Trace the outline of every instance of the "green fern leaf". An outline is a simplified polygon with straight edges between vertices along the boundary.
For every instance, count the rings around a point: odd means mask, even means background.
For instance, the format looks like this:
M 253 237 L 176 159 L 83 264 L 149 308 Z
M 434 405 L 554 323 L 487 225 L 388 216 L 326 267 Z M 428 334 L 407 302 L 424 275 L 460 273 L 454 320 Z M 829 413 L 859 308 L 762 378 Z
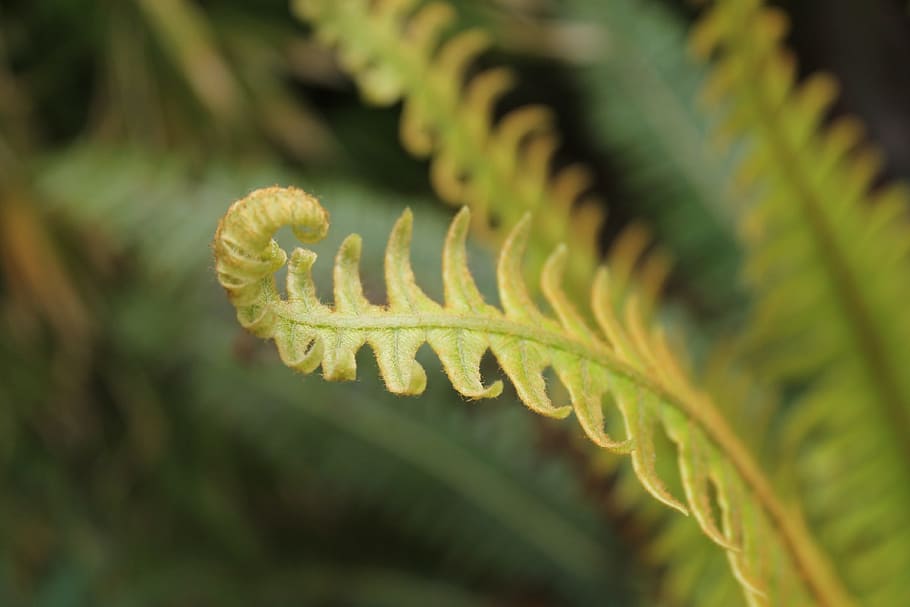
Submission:
M 746 275 L 759 297 L 749 335 L 753 357 L 760 362 L 764 375 L 776 381 L 810 384 L 788 422 L 785 443 L 802 451 L 788 459 L 796 465 L 809 515 L 819 524 L 820 537 L 837 559 L 848 582 L 866 604 L 887 605 L 904 604 L 910 595 L 910 523 L 910 375 L 905 370 L 910 357 L 910 316 L 906 312 L 910 294 L 910 225 L 907 221 L 910 197 L 905 186 L 875 187 L 880 163 L 877 153 L 861 145 L 861 128 L 849 117 L 821 127 L 837 90 L 832 78 L 819 74 L 797 84 L 794 61 L 780 44 L 787 29 L 786 16 L 756 0 L 720 1 L 705 17 L 692 38 L 697 51 L 717 56 L 714 74 L 708 86 L 708 97 L 727 111 L 722 136 L 746 139 L 747 147 L 739 182 L 757 191 L 757 203 L 743 220 L 743 236 L 750 249 Z
M 603 448 L 630 454 L 637 477 L 654 498 L 684 513 L 692 511 L 706 534 L 727 549 L 732 567 L 751 604 L 806 603 L 810 596 L 826 605 L 850 604 L 796 513 L 783 506 L 758 466 L 707 397 L 688 382 L 682 367 L 661 334 L 647 330 L 633 299 L 622 322 L 615 317 L 607 269 L 599 270 L 592 292 L 592 307 L 602 335 L 591 330 L 559 291 L 566 249 L 560 248 L 548 259 L 543 274 L 543 292 L 559 320 L 540 312 L 524 287 L 519 266 L 530 221 L 522 220 L 506 240 L 498 262 L 498 284 L 502 310 L 485 303 L 466 268 L 464 246 L 470 216 L 464 208 L 452 223 L 443 252 L 444 306 L 427 297 L 413 279 L 408 250 L 412 219 L 407 211 L 392 230 L 384 261 L 389 304 L 381 307 L 364 298 L 358 270 L 360 239 L 352 235 L 343 242 L 335 261 L 334 307 L 320 303 L 310 273 L 316 254 L 303 248 L 294 249 L 288 264 L 286 300 L 278 293 L 273 272 L 284 264 L 288 255 L 269 237 L 286 223 L 305 243 L 320 239 L 328 229 L 328 216 L 317 200 L 299 189 L 274 187 L 256 191 L 234 204 L 219 224 L 214 243 L 217 275 L 237 309 L 239 322 L 257 335 L 274 340 L 284 363 L 298 371 L 311 372 L 321 365 L 326 380 L 353 380 L 356 376 L 355 353 L 365 344 L 371 345 L 387 388 L 395 394 L 419 394 L 426 386 L 426 374 L 414 357 L 421 345 L 427 342 L 439 357 L 455 389 L 468 398 L 488 397 L 500 393 L 501 382 L 484 386 L 478 369 L 482 355 L 489 348 L 527 407 L 546 416 L 564 417 L 573 409 L 588 437 Z M 661 427 L 679 448 L 678 460 L 687 486 L 687 506 L 670 493 L 656 473 L 654 434 Z M 603 402 L 608 397 L 616 403 L 624 421 L 626 438 L 611 436 L 604 430 Z M 551 367 L 569 393 L 571 404 L 555 407 L 548 395 L 542 373 Z M 716 492 L 723 523 L 719 525 L 708 494 Z

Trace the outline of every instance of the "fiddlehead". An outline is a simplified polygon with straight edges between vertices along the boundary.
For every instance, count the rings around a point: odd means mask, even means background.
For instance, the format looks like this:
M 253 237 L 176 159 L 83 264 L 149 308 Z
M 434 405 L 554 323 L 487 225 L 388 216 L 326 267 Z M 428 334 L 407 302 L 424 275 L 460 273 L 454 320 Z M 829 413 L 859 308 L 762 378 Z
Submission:
M 691 512 L 705 533 L 724 548 L 751 604 L 805 603 L 812 597 L 822 604 L 842 605 L 850 602 L 797 516 L 781 503 L 769 482 L 707 396 L 688 381 L 686 371 L 660 332 L 646 328 L 634 299 L 626 306 L 624 318 L 617 318 L 611 296 L 609 271 L 599 270 L 590 298 L 599 331 L 593 331 L 561 291 L 565 248 L 559 248 L 548 258 L 542 273 L 542 290 L 557 318 L 540 312 L 526 290 L 519 267 L 530 221 L 521 221 L 503 245 L 497 272 L 502 309 L 486 304 L 468 272 L 464 244 L 470 215 L 464 208 L 452 223 L 443 252 L 444 305 L 432 300 L 416 285 L 407 253 L 413 219 L 408 211 L 399 219 L 389 239 L 384 262 L 389 303 L 379 307 L 364 298 L 358 270 L 360 239 L 349 235 L 335 259 L 334 307 L 319 302 L 310 273 L 316 254 L 298 247 L 292 254 L 288 265 L 287 300 L 280 297 L 271 274 L 285 256 L 269 237 L 280 222 L 289 223 L 308 240 L 326 232 L 328 219 L 316 200 L 300 190 L 272 188 L 255 192 L 233 205 L 219 227 L 214 245 L 218 278 L 237 307 L 240 322 L 261 336 L 274 339 L 283 362 L 298 371 L 311 372 L 321 365 L 326 380 L 350 380 L 356 378 L 355 352 L 368 343 L 373 350 L 388 390 L 401 394 L 419 394 L 425 387 L 426 375 L 414 356 L 421 345 L 427 342 L 438 356 L 455 389 L 469 399 L 499 395 L 501 382 L 484 385 L 478 368 L 483 354 L 490 349 L 523 401 L 531 410 L 552 417 L 566 417 L 573 409 L 587 435 L 601 447 L 630 455 L 635 472 L 645 489 L 658 500 L 682 512 Z M 686 504 L 670 493 L 656 474 L 654 433 L 662 429 L 676 445 Z M 550 367 L 571 395 L 568 405 L 555 406 L 550 400 L 542 375 Z M 624 438 L 604 429 L 604 401 L 616 403 L 625 427 Z M 716 492 L 723 522 L 718 525 L 709 494 Z
M 219 280 L 226 290 L 232 303 L 238 311 L 238 319 L 244 327 L 259 336 L 271 337 L 270 328 L 274 321 L 269 304 L 278 298 L 273 273 L 288 261 L 286 253 L 270 238 L 279 227 L 290 225 L 298 239 L 305 243 L 316 243 L 326 235 L 329 224 L 328 214 L 318 201 L 301 190 L 275 187 L 256 191 L 256 196 L 237 201 L 219 223 L 214 242 L 214 250 Z M 268 204 L 256 203 L 267 200 Z

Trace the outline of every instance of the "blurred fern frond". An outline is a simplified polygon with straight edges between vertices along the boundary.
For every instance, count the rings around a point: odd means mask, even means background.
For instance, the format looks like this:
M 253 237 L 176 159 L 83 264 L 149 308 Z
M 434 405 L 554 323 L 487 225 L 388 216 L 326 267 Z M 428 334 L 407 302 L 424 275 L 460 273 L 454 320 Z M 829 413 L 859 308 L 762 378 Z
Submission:
M 583 200 L 573 208 L 590 184 L 590 175 L 581 165 L 567 166 L 551 177 L 551 162 L 558 143 L 549 110 L 541 106 L 529 106 L 511 111 L 496 122 L 494 118 L 498 101 L 511 87 L 513 77 L 507 69 L 493 68 L 471 75 L 472 64 L 490 42 L 481 29 L 463 30 L 446 39 L 445 32 L 456 16 L 448 3 L 348 0 L 301 0 L 295 3 L 298 14 L 313 23 L 320 39 L 337 47 L 341 63 L 354 76 L 367 103 L 386 105 L 404 100 L 400 129 L 402 143 L 414 156 L 431 158 L 430 178 L 438 195 L 448 203 L 471 206 L 475 228 L 482 233 L 497 232 L 497 241 L 528 211 L 545 207 L 546 213 L 537 214 L 530 241 L 528 273 L 538 272 L 550 250 L 564 239 L 570 243 L 568 279 L 572 292 L 589 283 L 599 257 L 596 237 L 604 214 L 596 200 Z
M 694 388 L 661 334 L 648 331 L 631 301 L 623 323 L 615 317 L 606 268 L 601 268 L 592 291 L 592 307 L 602 334 L 592 333 L 560 288 L 566 249 L 559 247 L 543 266 L 542 289 L 559 320 L 543 315 L 530 298 L 521 276 L 520 261 L 530 221 L 521 221 L 506 240 L 499 258 L 497 275 L 502 311 L 484 302 L 467 268 L 464 242 L 469 219 L 465 208 L 452 223 L 443 252 L 444 307 L 432 300 L 416 285 L 409 258 L 411 215 L 406 211 L 393 228 L 386 251 L 385 274 L 389 306 L 376 306 L 364 297 L 359 271 L 361 240 L 355 235 L 344 239 L 334 268 L 334 308 L 319 303 L 311 275 L 315 253 L 298 247 L 289 259 L 285 300 L 277 291 L 273 274 L 289 257 L 270 237 L 280 226 L 289 225 L 303 242 L 318 242 L 328 230 L 328 216 L 317 200 L 299 189 L 274 187 L 256 191 L 234 203 L 220 223 L 214 241 L 217 275 L 237 310 L 239 323 L 261 337 L 273 339 L 285 364 L 306 374 L 321 366 L 327 380 L 356 379 L 355 353 L 369 342 L 389 392 L 418 395 L 426 388 L 426 373 L 414 356 L 424 342 L 437 353 L 455 390 L 471 399 L 499 395 L 501 382 L 483 386 L 478 368 L 483 354 L 489 348 L 527 406 L 539 414 L 564 418 L 573 408 L 588 437 L 603 448 L 629 453 L 638 479 L 654 498 L 684 513 L 691 511 L 705 533 L 728 551 L 731 566 L 751 604 L 816 601 L 836 606 L 851 602 L 797 514 L 784 506 L 765 476 L 706 395 Z M 688 508 L 667 491 L 656 472 L 654 432 L 662 427 L 675 445 Z M 605 433 L 602 401 L 606 395 L 619 406 L 628 439 L 616 440 Z M 554 407 L 544 385 L 543 371 L 550 366 L 570 394 L 571 405 Z M 723 529 L 716 523 L 710 493 L 715 490 L 724 522 Z
M 905 314 L 910 295 L 910 226 L 907 221 L 910 198 L 906 185 L 877 185 L 881 163 L 878 153 L 862 143 L 862 130 L 853 118 L 840 118 L 824 124 L 837 87 L 829 75 L 814 75 L 804 82 L 797 82 L 795 61 L 782 45 L 788 22 L 783 13 L 756 0 L 726 0 L 717 2 L 693 34 L 692 43 L 703 56 L 713 56 L 715 66 L 705 94 L 725 111 L 722 136 L 744 139 L 747 147 L 739 175 L 742 187 L 753 187 L 757 201 L 742 222 L 743 238 L 750 250 L 745 273 L 759 298 L 748 330 L 752 353 L 766 375 L 780 382 L 808 383 L 790 417 L 785 443 L 797 451 L 787 461 L 795 466 L 808 511 L 820 527 L 820 537 L 837 558 L 847 580 L 865 604 L 896 605 L 910 597 L 910 580 L 902 573 L 910 568 L 910 377 L 905 369 L 910 356 L 910 315 Z

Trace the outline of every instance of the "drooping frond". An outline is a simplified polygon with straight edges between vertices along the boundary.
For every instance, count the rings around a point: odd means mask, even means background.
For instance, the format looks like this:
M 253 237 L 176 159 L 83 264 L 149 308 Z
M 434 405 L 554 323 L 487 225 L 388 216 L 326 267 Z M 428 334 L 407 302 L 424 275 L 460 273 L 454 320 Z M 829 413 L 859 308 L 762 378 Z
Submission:
M 781 47 L 788 20 L 779 10 L 763 6 L 761 0 L 722 0 L 703 18 L 692 40 L 699 53 L 715 56 L 714 74 L 708 86 L 708 99 L 727 110 L 722 132 L 726 138 L 745 138 L 746 153 L 739 177 L 743 186 L 753 186 L 758 202 L 742 222 L 744 240 L 750 248 L 746 274 L 759 297 L 750 331 L 753 352 L 767 378 L 809 384 L 788 424 L 788 441 L 804 451 L 787 462 L 796 466 L 809 512 L 820 528 L 820 538 L 834 554 L 848 582 L 866 604 L 889 605 L 905 603 L 910 595 L 910 416 L 910 315 L 906 304 L 910 301 L 910 197 L 905 186 L 876 186 L 881 163 L 877 153 L 863 144 L 861 129 L 854 119 L 843 118 L 824 124 L 837 87 L 828 75 L 815 75 L 798 84 L 794 59 Z
M 387 106 L 403 99 L 400 133 L 403 146 L 417 157 L 431 157 L 430 177 L 437 194 L 448 203 L 470 206 L 477 230 L 489 233 L 493 224 L 508 230 L 527 212 L 545 207 L 546 213 L 537 213 L 529 245 L 528 273 L 538 273 L 549 251 L 561 242 L 568 242 L 573 263 L 567 267 L 569 290 L 574 294 L 588 285 L 598 259 L 596 236 L 604 215 L 600 205 L 592 200 L 583 200 L 574 211 L 572 207 L 591 183 L 588 171 L 579 165 L 567 166 L 551 177 L 551 161 L 559 141 L 548 109 L 536 105 L 516 109 L 494 123 L 495 104 L 512 87 L 513 75 L 504 68 L 492 68 L 468 77 L 471 64 L 490 44 L 485 33 L 475 29 L 459 32 L 448 38 L 443 35 L 456 16 L 451 6 L 443 2 L 420 3 L 416 0 L 296 0 L 296 12 L 315 26 L 318 37 L 336 47 L 341 63 L 354 77 L 366 102 Z
M 233 204 L 219 225 L 214 242 L 216 272 L 237 310 L 240 323 L 260 337 L 274 339 L 284 364 L 304 373 L 321 367 L 326 380 L 353 380 L 356 376 L 355 354 L 365 343 L 371 345 L 388 390 L 400 394 L 420 394 L 426 386 L 426 374 L 414 356 L 425 342 L 435 351 L 456 391 L 471 399 L 499 395 L 503 383 L 483 384 L 478 366 L 486 350 L 490 350 L 528 408 L 550 417 L 563 417 L 574 411 L 587 435 L 599 446 L 629 455 L 640 482 L 656 499 L 682 512 L 691 512 L 704 532 L 727 550 L 730 563 L 751 604 L 804 604 L 812 598 L 825 605 L 850 604 L 796 513 L 784 506 L 748 451 L 736 437 L 708 397 L 693 386 L 660 332 L 647 329 L 633 299 L 621 321 L 614 313 L 608 271 L 600 269 L 592 290 L 592 307 L 600 331 L 593 331 L 561 291 L 564 247 L 549 256 L 541 276 L 542 290 L 558 318 L 547 316 L 533 302 L 521 277 L 520 264 L 530 221 L 522 220 L 504 243 L 497 267 L 500 309 L 485 302 L 468 272 L 464 245 L 470 216 L 464 208 L 452 223 L 443 252 L 444 305 L 429 298 L 414 281 L 408 251 L 412 220 L 407 211 L 393 229 L 384 260 L 389 305 L 376 305 L 364 297 L 359 274 L 360 239 L 355 235 L 344 240 L 335 261 L 333 307 L 320 303 L 310 273 L 316 254 L 300 247 L 292 252 L 287 267 L 286 300 L 278 292 L 273 274 L 289 257 L 270 237 L 281 225 L 290 225 L 299 239 L 313 243 L 328 231 L 328 216 L 317 200 L 299 189 L 275 187 L 257 191 Z M 686 503 L 669 493 L 656 473 L 654 433 L 662 429 L 676 446 Z M 570 404 L 556 406 L 549 398 L 542 373 L 550 367 L 570 394 Z M 604 400 L 616 403 L 625 427 L 625 438 L 604 429 Z M 712 490 L 716 496 L 723 523 L 716 521 Z

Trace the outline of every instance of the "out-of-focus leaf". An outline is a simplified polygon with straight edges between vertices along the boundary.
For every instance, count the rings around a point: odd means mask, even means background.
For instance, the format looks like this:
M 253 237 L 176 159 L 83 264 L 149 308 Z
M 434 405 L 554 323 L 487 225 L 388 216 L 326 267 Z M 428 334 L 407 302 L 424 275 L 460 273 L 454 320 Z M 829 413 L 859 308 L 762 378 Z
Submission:
M 634 213 L 654 226 L 658 240 L 671 250 L 687 284 L 697 290 L 698 301 L 709 314 L 727 313 L 744 302 L 736 273 L 741 255 L 735 236 L 734 222 L 735 208 L 744 201 L 736 201 L 731 182 L 732 155 L 710 144 L 711 115 L 696 106 L 697 94 L 706 71 L 687 56 L 685 27 L 681 20 L 659 2 L 640 0 L 572 0 L 567 3 L 566 15 L 577 22 L 598 24 L 601 42 L 599 53 L 577 69 L 596 132 L 618 166 L 621 186 L 634 194 Z M 623 200 L 611 200 L 612 205 L 623 205 Z

